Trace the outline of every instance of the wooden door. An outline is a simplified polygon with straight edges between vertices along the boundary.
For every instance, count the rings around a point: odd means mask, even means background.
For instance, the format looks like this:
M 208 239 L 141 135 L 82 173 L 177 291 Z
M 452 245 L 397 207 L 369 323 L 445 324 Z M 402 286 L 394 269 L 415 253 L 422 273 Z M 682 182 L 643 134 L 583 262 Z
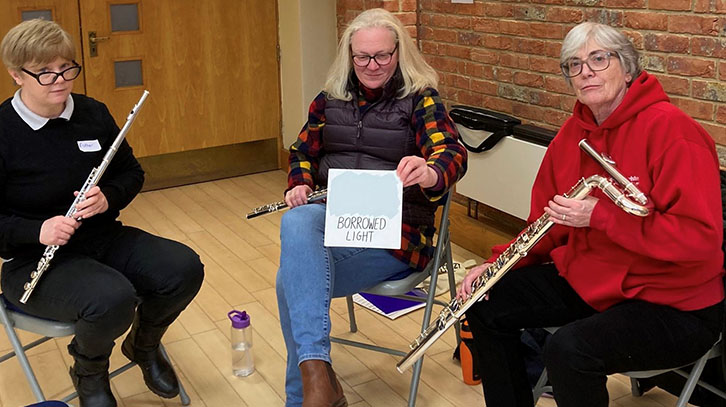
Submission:
M 240 0 L 236 1 L 220 0 L 10 0 L 17 10 L 32 7 L 52 7 L 58 22 L 78 40 L 85 81 L 73 90 L 106 103 L 121 128 L 133 106 L 146 88 L 150 95 L 126 138 L 147 172 L 146 189 L 181 184 L 278 168 L 278 156 L 280 141 L 280 100 L 277 40 L 276 1 Z M 0 30 L 4 33 L 20 20 L 18 10 L 13 21 L 6 15 L 0 16 Z
M 77 2 L 64 0 L 2 0 L 2 11 L 0 18 L 0 39 L 13 27 L 26 19 L 41 17 L 55 21 L 65 29 L 73 38 L 76 48 L 77 62 L 82 63 L 82 52 Z M 0 75 L 0 102 L 12 96 L 18 88 L 4 68 Z M 85 87 L 83 74 L 74 82 L 74 93 L 85 93 Z

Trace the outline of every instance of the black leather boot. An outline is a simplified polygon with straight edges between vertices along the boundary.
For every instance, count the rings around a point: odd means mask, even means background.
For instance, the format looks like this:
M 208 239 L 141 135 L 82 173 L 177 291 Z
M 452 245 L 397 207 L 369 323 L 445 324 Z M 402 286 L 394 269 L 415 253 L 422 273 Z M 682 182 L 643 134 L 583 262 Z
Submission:
M 78 394 L 80 407 L 116 407 L 117 403 L 110 389 L 109 376 L 109 358 L 87 359 L 80 355 L 69 344 L 69 350 L 75 361 L 69 372 L 74 386 Z
M 162 337 L 168 327 L 154 327 L 140 322 L 137 312 L 130 332 L 122 344 L 122 353 L 130 360 L 136 363 L 141 369 L 145 383 L 152 392 L 164 398 L 173 398 L 179 394 L 179 384 L 175 372 L 170 364 L 160 351 L 159 346 Z

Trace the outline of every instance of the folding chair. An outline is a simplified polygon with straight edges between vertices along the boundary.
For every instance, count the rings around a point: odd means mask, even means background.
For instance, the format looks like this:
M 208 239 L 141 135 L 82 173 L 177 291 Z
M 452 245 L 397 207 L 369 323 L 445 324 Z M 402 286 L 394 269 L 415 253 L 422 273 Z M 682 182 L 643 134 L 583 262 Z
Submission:
M 0 363 L 16 356 L 19 362 L 34 395 L 38 402 L 47 401 L 39 385 L 32 368 L 24 352 L 53 338 L 74 335 L 74 324 L 35 317 L 22 312 L 6 300 L 0 292 L 0 322 L 4 327 L 12 346 L 12 351 L 0 357 Z M 18 337 L 15 328 L 37 334 L 44 337 L 23 346 Z M 180 398 L 182 405 L 189 405 L 191 400 L 179 380 Z M 110 373 L 110 379 L 134 366 L 134 362 L 130 362 Z M 77 397 L 77 393 L 73 392 L 61 400 L 67 402 Z M 163 345 L 159 346 L 164 357 L 169 360 Z
M 444 203 L 438 230 L 438 237 L 436 243 L 434 256 L 423 271 L 413 273 L 401 280 L 388 280 L 366 290 L 367 293 L 417 301 L 425 303 L 421 332 L 427 328 L 430 322 L 434 303 L 444 306 L 448 304 L 435 299 L 436 284 L 440 267 L 445 264 L 447 270 L 451 299 L 455 296 L 455 282 L 449 232 L 449 221 L 448 217 L 451 199 L 450 193 Z M 409 352 L 334 337 L 330 337 L 331 341 L 342 344 L 403 357 Z M 423 360 L 421 357 L 414 366 L 410 388 L 408 406 L 413 407 L 415 403 Z M 429 291 L 426 298 L 415 297 L 405 295 L 429 277 L 431 278 Z M 350 332 L 357 332 L 352 295 L 346 298 L 350 324 Z M 458 322 L 456 328 L 457 343 L 460 340 Z
M 687 379 L 676 404 L 676 407 L 686 407 L 693 392 L 697 386 L 701 386 L 722 398 L 726 399 L 726 393 L 715 387 L 700 380 L 700 376 L 708 360 L 722 355 L 721 337 L 708 351 L 693 364 L 690 371 L 683 369 L 688 366 L 684 366 L 668 369 L 623 372 L 622 374 L 631 378 L 631 391 L 634 396 L 640 396 L 643 394 L 637 383 L 636 379 L 643 378 L 648 378 L 671 371 L 676 373 Z M 548 379 L 546 368 L 541 375 L 533 389 L 534 400 L 536 405 L 543 392 L 552 392 L 552 386 L 546 385 Z M 552 333 L 557 330 L 555 328 L 546 328 Z

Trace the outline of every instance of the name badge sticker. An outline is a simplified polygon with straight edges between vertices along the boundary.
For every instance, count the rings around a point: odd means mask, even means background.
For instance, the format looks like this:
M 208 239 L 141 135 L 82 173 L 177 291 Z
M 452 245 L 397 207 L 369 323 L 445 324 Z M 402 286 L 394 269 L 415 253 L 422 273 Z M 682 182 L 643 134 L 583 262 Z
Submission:
M 82 141 L 77 141 L 78 146 L 81 152 L 94 152 L 99 151 L 101 150 L 101 146 L 98 140 L 80 140 Z

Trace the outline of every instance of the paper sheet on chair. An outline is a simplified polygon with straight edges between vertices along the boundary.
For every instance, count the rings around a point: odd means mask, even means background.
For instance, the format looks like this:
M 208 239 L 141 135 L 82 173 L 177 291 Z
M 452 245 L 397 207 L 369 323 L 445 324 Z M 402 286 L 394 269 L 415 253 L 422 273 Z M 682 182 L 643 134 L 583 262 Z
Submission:
M 401 249 L 401 239 L 403 190 L 401 181 L 394 171 L 330 169 L 328 173 L 328 187 L 324 246 L 329 247 L 351 247 Z
M 353 294 L 354 302 L 366 308 L 391 319 L 395 319 L 401 316 L 420 308 L 424 307 L 425 303 L 416 301 L 377 295 L 366 293 Z M 424 290 L 416 289 L 406 294 L 422 298 L 428 296 Z

